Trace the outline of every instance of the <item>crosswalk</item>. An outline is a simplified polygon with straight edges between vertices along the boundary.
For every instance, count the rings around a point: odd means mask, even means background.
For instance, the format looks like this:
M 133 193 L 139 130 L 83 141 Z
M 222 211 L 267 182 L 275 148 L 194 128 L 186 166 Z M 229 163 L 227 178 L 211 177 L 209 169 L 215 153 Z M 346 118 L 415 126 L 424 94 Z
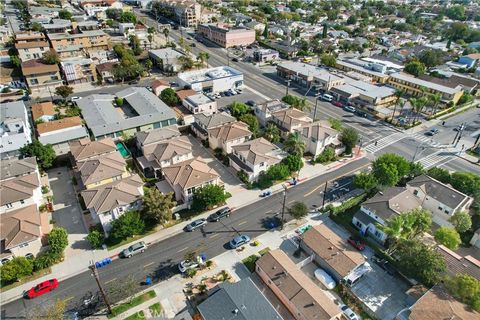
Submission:
M 424 169 L 428 169 L 440 163 L 443 164 L 447 163 L 452 160 L 453 160 L 455 155 L 458 152 L 455 150 L 440 150 L 416 161 L 416 162 L 421 164 L 424 168 Z
M 397 133 L 392 134 L 374 142 L 373 142 L 367 146 L 366 146 L 364 150 L 370 153 L 374 153 L 392 144 L 397 142 L 402 139 L 406 137 L 405 133 L 401 132 L 397 132 Z

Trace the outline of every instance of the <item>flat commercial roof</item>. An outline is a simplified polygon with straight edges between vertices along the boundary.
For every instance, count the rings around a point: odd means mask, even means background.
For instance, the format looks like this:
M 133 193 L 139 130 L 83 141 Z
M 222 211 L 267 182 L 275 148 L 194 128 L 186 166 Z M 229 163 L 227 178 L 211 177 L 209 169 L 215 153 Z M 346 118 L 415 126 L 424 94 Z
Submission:
M 244 75 L 241 72 L 233 68 L 226 66 L 222 66 L 220 67 L 210 68 L 186 72 L 178 74 L 178 78 L 188 83 L 196 83 L 215 80 L 216 79 L 228 78 L 228 77 Z
M 461 91 L 461 89 L 459 88 L 453 88 L 447 87 L 442 85 L 427 81 L 408 75 L 404 73 L 395 73 L 390 75 L 390 77 L 396 79 L 412 83 L 421 86 L 438 91 L 444 93 L 450 94 L 454 94 Z
M 195 105 L 200 105 L 208 103 L 212 103 L 210 102 L 214 101 L 202 93 L 194 95 L 190 96 L 189 95 L 186 99 L 187 101 Z
M 381 77 L 388 77 L 388 75 L 368 69 L 362 66 L 343 60 L 337 60 L 336 63 L 337 65 L 341 65 L 349 68 L 359 72 L 364 72 L 374 76 Z

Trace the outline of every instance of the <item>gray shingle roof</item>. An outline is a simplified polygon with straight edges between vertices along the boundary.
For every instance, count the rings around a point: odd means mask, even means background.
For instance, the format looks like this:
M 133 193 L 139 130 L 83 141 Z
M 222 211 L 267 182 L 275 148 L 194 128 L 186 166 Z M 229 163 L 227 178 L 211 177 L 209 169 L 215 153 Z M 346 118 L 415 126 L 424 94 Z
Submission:
M 53 133 L 39 137 L 39 141 L 43 144 L 51 144 L 53 145 L 80 139 L 86 137 L 88 137 L 88 133 L 85 127 L 81 126 L 83 127 L 78 127 L 73 129 L 65 130 Z
M 225 113 L 219 113 L 211 115 L 208 115 L 201 113 L 199 114 L 194 115 L 195 123 L 198 123 L 201 128 L 205 129 L 209 129 L 224 125 L 226 123 L 233 122 L 237 120 L 233 117 Z
M 222 283 L 212 289 L 208 299 L 198 306 L 199 312 L 204 320 L 219 320 L 234 319 L 238 320 L 281 319 L 280 315 L 276 311 L 270 303 L 254 284 L 250 278 L 246 278 L 236 283 Z
M 401 187 L 391 187 L 386 189 L 382 192 L 378 192 L 375 196 L 365 201 L 362 206 L 374 213 L 382 219 L 386 220 L 395 215 L 420 207 L 421 201 L 405 188 Z
M 0 163 L 0 180 L 2 180 L 25 175 L 34 172 L 37 168 L 37 163 L 35 157 L 27 157 L 29 158 L 20 159 L 2 160 Z

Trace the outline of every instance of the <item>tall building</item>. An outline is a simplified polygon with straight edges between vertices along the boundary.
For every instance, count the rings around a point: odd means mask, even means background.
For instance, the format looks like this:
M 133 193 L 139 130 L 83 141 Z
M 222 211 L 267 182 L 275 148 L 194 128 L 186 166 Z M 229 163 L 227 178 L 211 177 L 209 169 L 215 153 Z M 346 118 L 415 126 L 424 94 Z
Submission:
M 154 2 L 152 6 L 153 10 L 157 10 L 158 14 L 166 16 L 173 19 L 183 26 L 188 27 L 196 27 L 201 20 L 202 8 L 200 4 L 195 1 L 189 0 L 160 0 Z

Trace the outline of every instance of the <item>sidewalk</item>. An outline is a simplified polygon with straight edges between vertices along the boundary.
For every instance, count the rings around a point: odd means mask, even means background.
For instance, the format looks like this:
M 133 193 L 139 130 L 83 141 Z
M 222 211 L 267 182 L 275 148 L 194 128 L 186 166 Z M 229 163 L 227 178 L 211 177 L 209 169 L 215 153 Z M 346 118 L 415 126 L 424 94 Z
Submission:
M 95 262 L 108 258 L 117 259 L 119 252 L 131 245 L 131 242 L 110 251 L 106 250 L 89 250 L 69 258 L 62 262 L 53 266 L 51 274 L 37 279 L 1 293 L 1 299 L 2 303 L 7 303 L 20 297 L 24 291 L 29 289 L 34 285 L 40 282 L 50 279 L 53 275 L 60 281 L 64 280 L 88 270 L 88 266 Z M 354 149 L 355 156 L 353 158 L 335 162 L 325 166 L 320 164 L 313 165 L 306 163 L 299 176 L 300 183 L 308 179 L 311 179 L 336 169 L 346 164 L 364 157 L 365 155 L 362 151 L 359 155 Z M 238 186 L 229 191 L 233 196 L 227 200 L 227 205 L 232 208 L 239 208 L 261 200 L 259 196 L 261 190 L 248 190 L 241 186 Z M 173 236 L 182 232 L 184 228 L 190 221 L 184 221 L 169 228 L 159 230 L 158 232 L 148 235 L 141 240 L 151 245 Z M 284 183 L 280 183 L 270 188 L 273 193 L 282 191 Z M 217 208 L 194 217 L 194 219 L 205 218 L 219 208 Z

